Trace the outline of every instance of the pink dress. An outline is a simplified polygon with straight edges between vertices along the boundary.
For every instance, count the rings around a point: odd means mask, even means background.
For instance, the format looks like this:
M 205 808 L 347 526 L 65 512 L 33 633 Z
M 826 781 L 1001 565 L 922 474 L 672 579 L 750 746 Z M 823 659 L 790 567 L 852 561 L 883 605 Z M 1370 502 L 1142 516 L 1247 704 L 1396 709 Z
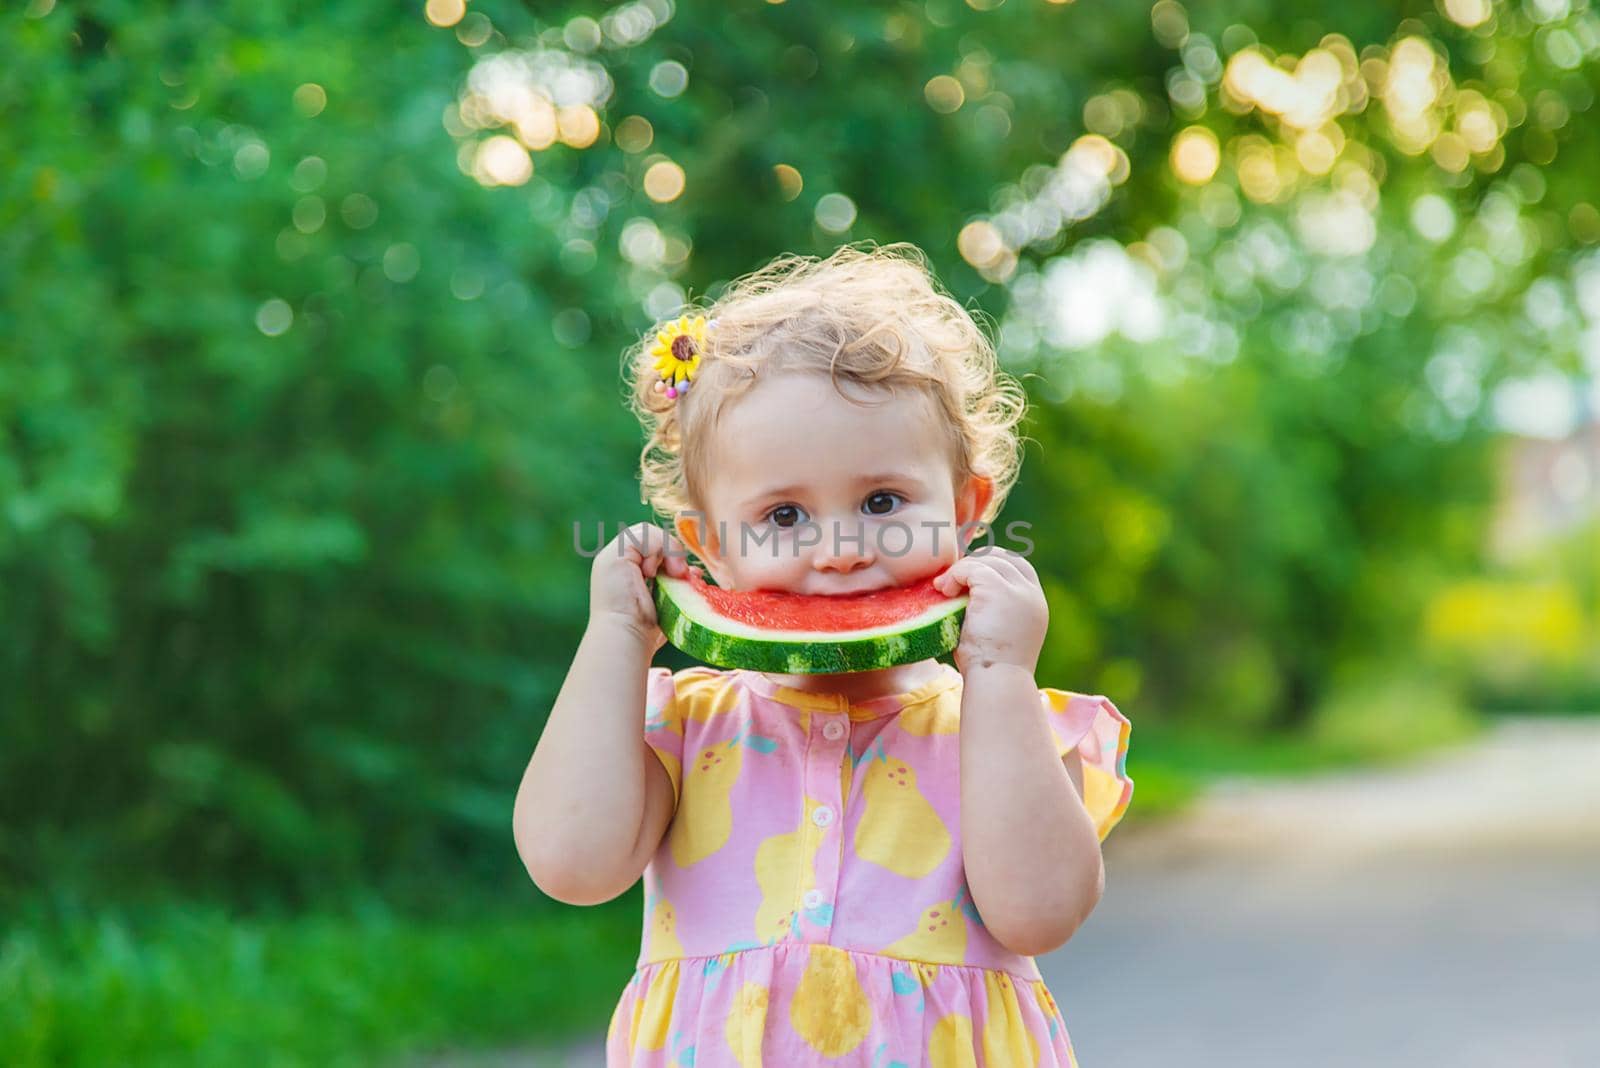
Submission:
M 1007 950 L 987 932 L 965 884 L 960 841 L 959 728 L 962 676 L 947 664 L 943 675 L 913 692 L 858 702 L 786 688 L 757 672 L 652 667 L 648 679 L 644 736 L 671 777 L 678 808 L 663 842 L 645 870 L 642 952 L 610 1020 L 607 1066 L 788 1067 L 826 1064 L 868 1068 L 1077 1066 L 1065 1023 L 1033 959 Z M 1058 753 L 1079 749 L 1084 767 L 1085 803 L 1103 839 L 1124 813 L 1134 786 L 1124 770 L 1130 723 L 1106 697 L 1040 689 Z

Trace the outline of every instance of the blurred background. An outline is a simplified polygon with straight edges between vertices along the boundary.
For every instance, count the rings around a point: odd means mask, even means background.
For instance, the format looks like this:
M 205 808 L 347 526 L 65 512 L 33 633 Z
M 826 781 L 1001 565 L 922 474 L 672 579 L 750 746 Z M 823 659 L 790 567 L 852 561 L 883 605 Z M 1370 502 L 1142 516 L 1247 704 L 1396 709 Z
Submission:
M 1506 972 L 1461 952 L 1599 943 L 1600 826 L 1582 821 L 1600 750 L 1600 124 L 1594 122 L 1600 19 L 1585 0 L 1113 3 L 1010 0 L 721 4 L 338 0 L 314 4 L 24 1 L 0 12 L 0 1009 L 0 1060 L 9 1065 L 534 1062 L 602 1030 L 638 949 L 640 890 L 589 910 L 546 900 L 524 874 L 509 832 L 516 787 L 585 622 L 588 562 L 573 550 L 573 523 L 648 519 L 633 476 L 641 437 L 622 403 L 620 353 L 640 332 L 780 253 L 905 239 L 927 250 L 945 286 L 993 327 L 1002 359 L 1033 395 L 1022 479 L 1000 520 L 1029 520 L 1053 618 L 1040 682 L 1110 696 L 1133 721 L 1131 812 L 1107 844 L 1109 891 L 1100 911 L 1048 967 L 1085 1065 L 1253 1063 L 1241 1041 L 1291 1042 L 1295 1010 L 1340 1026 L 1260 1061 L 1305 1064 L 1355 1042 L 1368 1063 L 1445 1063 L 1348 1021 L 1388 1011 L 1399 1035 L 1456 1041 L 1467 1002 L 1410 1000 L 1448 970 L 1496 999 L 1474 1017 L 1531 1064 L 1600 1064 L 1593 957 L 1533 961 L 1516 982 L 1548 1019 L 1505 1012 Z M 1379 840 L 1451 859 L 1403 899 L 1343 856 Z M 1371 963 L 1395 946 L 1382 903 L 1439 920 L 1407 971 Z M 1272 883 L 1278 837 L 1332 862 L 1313 879 Z M 1443 888 L 1504 896 L 1504 907 L 1458 915 L 1435 907 Z M 1510 938 L 1543 902 L 1575 902 L 1560 926 Z M 1297 946 L 1337 906 L 1353 911 L 1336 936 Z M 1473 837 L 1514 816 L 1497 853 Z M 1526 830 L 1567 826 L 1529 855 Z M 1192 944 L 1227 906 L 1246 914 Z

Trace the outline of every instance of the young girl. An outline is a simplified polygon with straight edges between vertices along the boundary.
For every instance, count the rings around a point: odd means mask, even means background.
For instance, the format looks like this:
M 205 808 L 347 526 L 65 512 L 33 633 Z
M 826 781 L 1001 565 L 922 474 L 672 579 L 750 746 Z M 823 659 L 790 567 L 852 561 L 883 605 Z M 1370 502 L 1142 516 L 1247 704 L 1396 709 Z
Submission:
M 592 564 L 590 621 L 515 800 L 516 845 L 533 879 L 549 896 L 577 905 L 614 899 L 644 875 L 643 948 L 609 1024 L 606 1064 L 750 1068 L 1077 1065 L 1064 1021 L 1033 957 L 1063 945 L 1096 905 L 1105 884 L 1099 843 L 1125 812 L 1133 787 L 1123 768 L 1130 724 L 1106 697 L 1038 687 L 1033 674 L 1048 624 L 1045 594 L 1023 555 L 991 545 L 963 554 L 974 525 L 992 520 L 1017 474 L 1022 396 L 963 307 L 938 290 L 915 247 L 900 244 L 862 251 L 846 246 L 825 260 L 786 256 L 734 284 L 704 318 L 682 318 L 631 352 L 632 399 L 650 437 L 643 456 L 644 498 L 674 521 L 676 535 L 638 523 L 605 548 Z M 686 576 L 686 547 L 723 587 L 834 595 L 904 585 L 931 576 L 945 594 L 970 594 L 953 667 L 933 659 L 875 671 L 829 676 L 649 666 L 663 642 L 648 582 L 657 572 Z

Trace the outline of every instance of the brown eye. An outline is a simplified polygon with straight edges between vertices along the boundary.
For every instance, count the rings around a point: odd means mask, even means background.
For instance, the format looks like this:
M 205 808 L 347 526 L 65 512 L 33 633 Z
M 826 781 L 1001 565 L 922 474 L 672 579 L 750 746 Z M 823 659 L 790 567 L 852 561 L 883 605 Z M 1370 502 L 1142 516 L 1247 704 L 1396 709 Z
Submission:
M 794 506 L 784 505 L 774 509 L 769 514 L 768 518 L 775 522 L 780 527 L 791 527 L 799 521 L 800 510 Z
M 897 494 L 886 492 L 877 492 L 870 496 L 865 503 L 866 511 L 870 514 L 886 514 L 894 509 L 894 503 L 898 498 Z

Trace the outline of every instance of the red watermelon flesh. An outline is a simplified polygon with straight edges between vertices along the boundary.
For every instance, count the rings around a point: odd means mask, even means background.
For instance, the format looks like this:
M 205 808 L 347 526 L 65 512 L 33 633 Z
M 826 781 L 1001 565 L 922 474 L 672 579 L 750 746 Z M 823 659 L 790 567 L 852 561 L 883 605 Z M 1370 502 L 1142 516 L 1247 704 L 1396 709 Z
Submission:
M 768 590 L 732 591 L 706 583 L 698 568 L 690 568 L 689 583 L 722 616 L 759 629 L 779 631 L 846 632 L 897 624 L 950 601 L 949 597 L 934 587 L 932 576 L 910 585 L 849 594 L 813 595 Z

